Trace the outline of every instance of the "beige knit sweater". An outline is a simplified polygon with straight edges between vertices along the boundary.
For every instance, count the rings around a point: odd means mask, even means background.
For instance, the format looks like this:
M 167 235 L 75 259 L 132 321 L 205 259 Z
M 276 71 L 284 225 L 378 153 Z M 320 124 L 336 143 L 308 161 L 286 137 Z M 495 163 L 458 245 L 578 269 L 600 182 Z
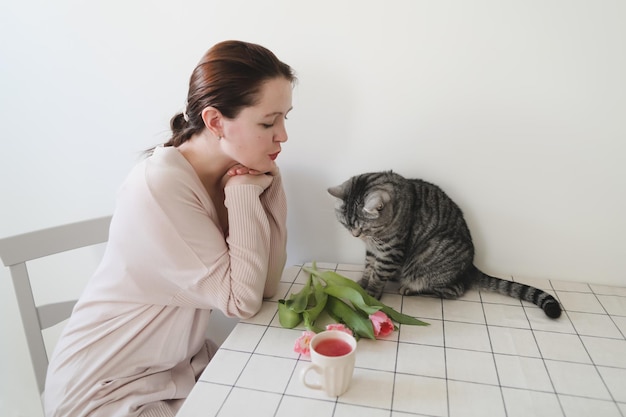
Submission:
M 226 186 L 225 203 L 228 210 L 229 231 L 226 239 L 220 227 L 212 201 L 191 166 L 175 147 L 156 148 L 153 155 L 140 163 L 131 173 L 120 189 L 104 258 L 79 300 L 56 348 L 49 367 L 44 399 L 47 417 L 102 416 L 173 416 L 213 354 L 205 343 L 205 333 L 211 309 L 219 309 L 229 316 L 247 318 L 259 311 L 263 296 L 272 296 L 276 289 L 286 260 L 286 200 L 280 176 L 276 176 L 267 191 L 256 185 Z

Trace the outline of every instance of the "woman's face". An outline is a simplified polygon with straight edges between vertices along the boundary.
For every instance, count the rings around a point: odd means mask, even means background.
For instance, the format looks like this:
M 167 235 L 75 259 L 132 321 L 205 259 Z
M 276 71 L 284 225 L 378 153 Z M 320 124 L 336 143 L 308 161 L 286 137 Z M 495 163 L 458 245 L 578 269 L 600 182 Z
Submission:
M 268 172 L 274 168 L 276 159 L 281 150 L 281 144 L 288 139 L 285 123 L 287 114 L 292 108 L 292 83 L 284 78 L 277 78 L 266 81 L 263 85 L 260 92 L 260 100 L 256 105 L 244 108 L 235 119 L 223 119 L 223 133 L 222 146 L 224 151 L 237 162 L 249 168 L 262 172 Z

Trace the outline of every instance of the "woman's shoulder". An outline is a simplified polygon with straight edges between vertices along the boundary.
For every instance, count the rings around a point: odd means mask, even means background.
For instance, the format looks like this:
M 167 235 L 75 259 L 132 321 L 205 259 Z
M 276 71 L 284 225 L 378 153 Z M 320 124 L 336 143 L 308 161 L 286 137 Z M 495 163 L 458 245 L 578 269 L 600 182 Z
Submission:
M 145 160 L 145 170 L 146 180 L 150 182 L 156 181 L 161 183 L 162 181 L 169 182 L 174 181 L 175 183 L 200 181 L 189 163 L 181 153 L 174 147 L 156 147 L 152 155 Z
M 150 156 L 146 160 L 149 165 L 163 169 L 180 170 L 192 169 L 190 164 L 176 147 L 168 146 L 169 147 L 160 146 L 155 148 Z
M 200 181 L 192 167 L 180 152 L 174 147 L 156 147 L 152 155 L 144 161 L 144 166 L 142 172 L 146 184 L 153 194 L 168 197 L 175 195 L 186 194 L 195 194 L 203 192 L 203 187 Z

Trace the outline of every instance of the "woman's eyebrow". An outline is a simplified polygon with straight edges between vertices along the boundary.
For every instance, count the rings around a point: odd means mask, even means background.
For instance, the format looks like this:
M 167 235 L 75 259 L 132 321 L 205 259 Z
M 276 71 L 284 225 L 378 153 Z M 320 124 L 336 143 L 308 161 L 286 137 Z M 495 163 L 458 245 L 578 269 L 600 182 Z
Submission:
M 280 115 L 286 114 L 290 112 L 293 108 L 294 107 L 290 107 L 285 113 L 281 112 L 273 112 L 265 115 L 264 117 L 270 117 Z

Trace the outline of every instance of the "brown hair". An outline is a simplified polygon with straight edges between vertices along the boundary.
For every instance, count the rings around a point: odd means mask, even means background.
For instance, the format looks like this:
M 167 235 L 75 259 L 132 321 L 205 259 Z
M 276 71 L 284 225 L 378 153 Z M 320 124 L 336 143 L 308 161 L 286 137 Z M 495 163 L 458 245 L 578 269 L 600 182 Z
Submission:
M 243 108 L 255 105 L 258 101 L 260 88 L 265 81 L 282 77 L 295 84 L 296 77 L 291 67 L 281 61 L 269 50 L 259 45 L 240 41 L 231 40 L 218 43 L 208 50 L 194 70 L 190 78 L 186 110 L 175 115 L 170 121 L 172 136 L 163 146 L 178 146 L 188 140 L 191 136 L 204 130 L 205 126 L 201 114 L 205 108 L 211 106 L 217 109 L 226 117 L 231 119 L 236 117 Z

